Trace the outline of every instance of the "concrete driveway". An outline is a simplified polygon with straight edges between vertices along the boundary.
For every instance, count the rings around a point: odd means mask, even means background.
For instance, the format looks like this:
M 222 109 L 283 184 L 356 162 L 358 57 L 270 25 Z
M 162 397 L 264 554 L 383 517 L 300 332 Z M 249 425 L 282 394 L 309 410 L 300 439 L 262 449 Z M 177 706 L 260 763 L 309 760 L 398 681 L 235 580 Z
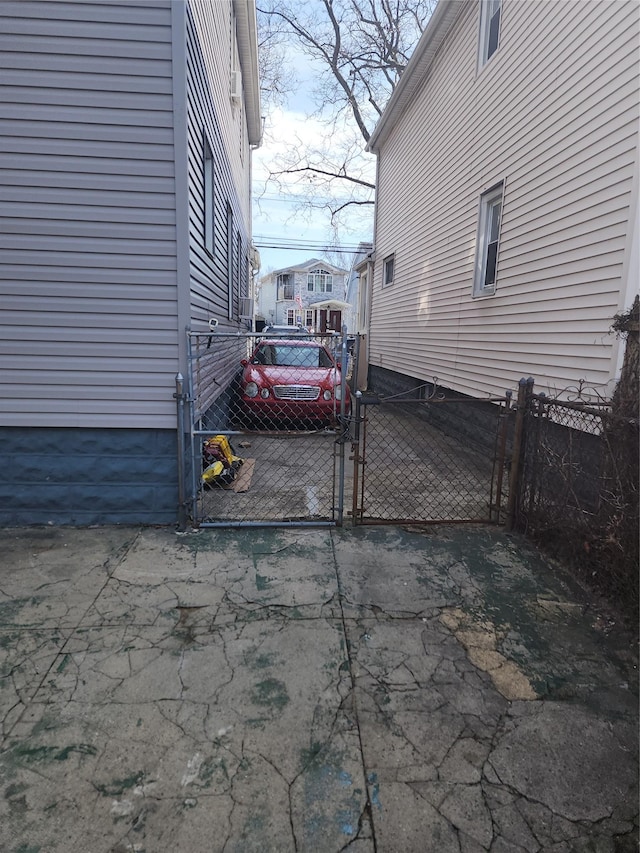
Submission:
M 416 532 L 401 528 L 212 530 L 180 536 L 166 529 L 42 529 L 3 531 L 0 535 L 0 849 L 6 853 L 209 853 L 213 851 L 350 851 L 354 853 L 453 853 L 563 851 L 623 852 L 637 850 L 637 662 L 628 636 L 522 539 L 492 528 L 451 526 Z

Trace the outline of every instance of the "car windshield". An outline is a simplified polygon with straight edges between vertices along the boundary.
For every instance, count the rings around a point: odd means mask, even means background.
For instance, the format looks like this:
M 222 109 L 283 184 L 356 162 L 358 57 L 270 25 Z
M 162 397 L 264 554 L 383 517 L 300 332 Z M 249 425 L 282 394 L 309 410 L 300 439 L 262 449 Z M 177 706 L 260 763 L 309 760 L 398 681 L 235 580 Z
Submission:
M 315 346 L 293 346 L 285 344 L 265 344 L 260 345 L 256 350 L 252 362 L 256 364 L 297 367 L 315 368 L 319 367 L 326 368 L 333 366 L 331 358 L 323 347 Z

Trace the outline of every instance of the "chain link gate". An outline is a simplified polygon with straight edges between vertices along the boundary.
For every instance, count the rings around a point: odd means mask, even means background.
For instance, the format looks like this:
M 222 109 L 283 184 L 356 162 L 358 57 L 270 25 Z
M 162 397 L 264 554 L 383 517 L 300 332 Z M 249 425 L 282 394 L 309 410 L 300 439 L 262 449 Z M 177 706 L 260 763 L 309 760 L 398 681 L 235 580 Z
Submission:
M 348 381 L 349 361 L 345 334 L 321 336 L 299 333 L 293 327 L 291 333 L 266 336 L 262 333 L 188 332 L 188 375 L 189 447 L 185 467 L 185 500 L 192 524 L 201 527 L 284 526 L 315 526 L 343 524 L 345 457 L 350 405 Z
M 353 449 L 354 474 L 352 515 L 355 524 L 482 522 L 489 523 L 502 521 L 503 506 L 508 490 L 507 468 L 513 431 L 511 400 L 511 391 L 503 397 L 480 399 L 446 397 L 434 384 L 421 388 L 427 393 L 421 400 L 404 394 L 383 398 L 368 394 L 356 394 Z

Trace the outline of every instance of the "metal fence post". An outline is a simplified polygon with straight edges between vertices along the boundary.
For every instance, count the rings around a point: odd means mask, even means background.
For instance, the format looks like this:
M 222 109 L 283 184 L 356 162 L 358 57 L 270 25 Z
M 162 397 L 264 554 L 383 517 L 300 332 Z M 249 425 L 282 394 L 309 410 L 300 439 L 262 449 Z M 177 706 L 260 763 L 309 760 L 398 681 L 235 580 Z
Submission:
M 507 506 L 506 529 L 510 531 L 514 529 L 519 500 L 521 459 L 522 453 L 526 410 L 533 390 L 534 379 L 530 377 L 526 379 L 522 377 L 519 381 L 518 396 L 516 406 L 516 412 L 509 484 L 509 494 Z
M 340 433 L 338 441 L 339 447 L 339 473 L 337 517 L 336 522 L 338 526 L 342 526 L 344 513 L 345 473 L 345 437 L 347 425 L 346 424 L 346 402 L 347 384 L 346 377 L 348 361 L 347 342 L 347 326 L 343 324 L 342 329 L 341 351 L 340 358 L 340 380 L 341 390 L 339 423 L 340 427 Z
M 185 420 L 185 407 L 186 395 L 184 391 L 184 378 L 182 374 L 178 373 L 175 378 L 175 392 L 173 396 L 176 400 L 177 410 L 177 449 L 178 501 L 178 525 L 180 530 L 186 529 L 187 516 L 185 496 L 186 492 L 185 438 L 185 432 L 184 428 Z
M 195 444 L 198 438 L 195 434 L 196 425 L 195 421 L 194 362 L 198 355 L 194 356 L 192 338 L 187 329 L 187 342 L 188 362 L 189 366 L 187 400 L 189 407 L 189 429 L 190 473 L 191 493 L 187 500 L 191 502 L 191 520 L 193 525 L 199 525 L 198 508 L 198 491 L 200 473 L 196 464 L 196 449 Z
M 352 525 L 356 526 L 358 522 L 358 495 L 359 481 L 360 447 L 361 401 L 362 393 L 357 390 L 354 396 L 355 402 L 354 425 L 354 429 L 351 446 L 352 451 L 353 469 L 352 506 L 351 514 L 352 516 Z
M 512 391 L 508 389 L 505 393 L 505 403 L 503 412 L 500 415 L 501 423 L 499 433 L 497 451 L 495 458 L 495 466 L 494 470 L 497 470 L 495 502 L 490 501 L 490 518 L 498 523 L 500 522 L 500 517 L 502 497 L 502 489 L 504 473 L 507 439 L 512 400 Z M 495 519 L 492 517 L 495 510 Z

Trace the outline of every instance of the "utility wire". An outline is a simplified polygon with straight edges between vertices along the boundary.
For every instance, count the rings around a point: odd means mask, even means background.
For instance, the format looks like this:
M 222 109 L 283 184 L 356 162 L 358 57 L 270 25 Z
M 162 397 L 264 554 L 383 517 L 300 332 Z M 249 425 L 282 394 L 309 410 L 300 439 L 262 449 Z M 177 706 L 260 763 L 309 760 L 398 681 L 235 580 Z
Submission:
M 357 251 L 357 247 L 351 248 L 341 248 L 310 246 L 312 247 L 301 245 L 289 246 L 278 244 L 270 244 L 254 241 L 254 245 L 258 248 L 276 249 L 284 251 L 310 251 L 314 252 L 321 251 L 325 251 L 333 253 L 355 254 Z

